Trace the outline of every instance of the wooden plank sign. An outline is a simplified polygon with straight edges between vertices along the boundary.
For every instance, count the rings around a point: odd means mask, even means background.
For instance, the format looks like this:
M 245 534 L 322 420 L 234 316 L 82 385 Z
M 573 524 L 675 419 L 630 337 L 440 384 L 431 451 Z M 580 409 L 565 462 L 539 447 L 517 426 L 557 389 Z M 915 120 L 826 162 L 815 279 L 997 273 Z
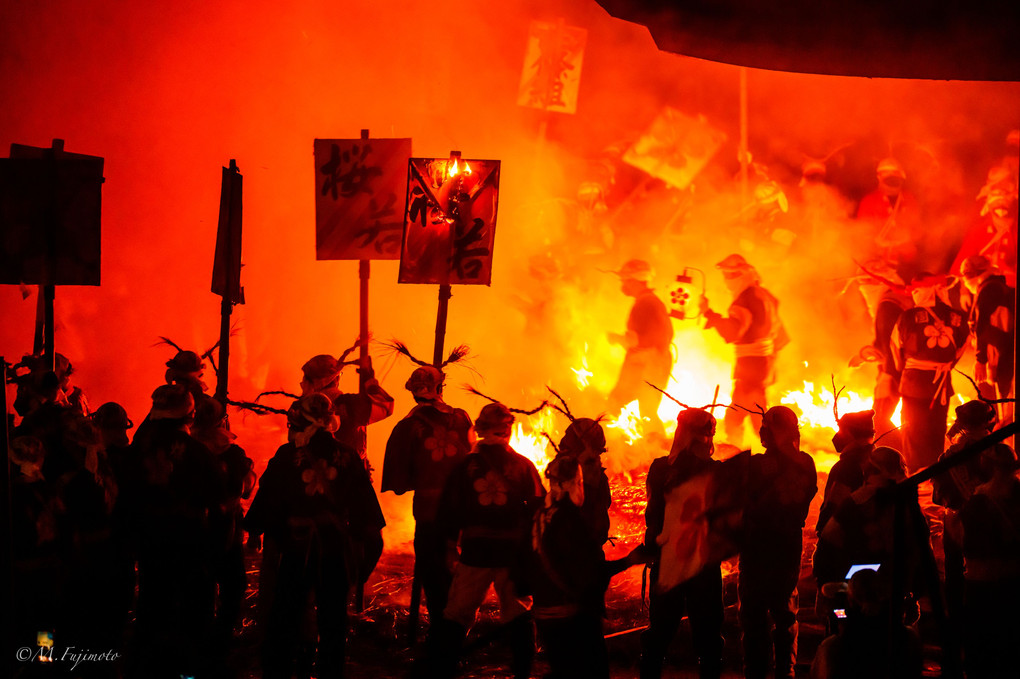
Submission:
M 565 26 L 560 22 L 531 21 L 530 25 L 523 70 L 519 87 L 518 105 L 562 113 L 576 114 L 581 70 L 587 34 L 584 28 Z
M 12 144 L 10 159 L 0 159 L 0 284 L 81 285 L 100 286 L 101 272 L 101 191 L 103 181 L 104 158 L 63 152 L 62 142 L 51 149 Z
M 673 186 L 682 189 L 688 186 L 725 141 L 727 137 L 725 133 L 712 127 L 702 118 L 693 118 L 667 106 L 655 119 L 649 128 L 622 157 L 624 161 Z
M 416 284 L 466 284 L 487 285 L 491 283 L 493 250 L 496 222 L 500 160 L 464 160 L 452 157 L 435 159 L 412 158 L 408 163 L 407 191 L 401 259 L 398 282 Z
M 399 259 L 403 224 L 399 200 L 406 192 L 406 167 L 411 154 L 411 139 L 396 138 L 392 139 L 315 139 L 314 144 L 316 195 L 316 260 L 350 260 Z
M 235 162 L 231 161 L 230 167 L 222 167 L 221 194 L 211 291 L 227 299 L 233 304 L 244 304 L 243 289 L 240 284 L 242 229 L 242 203 L 243 177 L 238 170 Z

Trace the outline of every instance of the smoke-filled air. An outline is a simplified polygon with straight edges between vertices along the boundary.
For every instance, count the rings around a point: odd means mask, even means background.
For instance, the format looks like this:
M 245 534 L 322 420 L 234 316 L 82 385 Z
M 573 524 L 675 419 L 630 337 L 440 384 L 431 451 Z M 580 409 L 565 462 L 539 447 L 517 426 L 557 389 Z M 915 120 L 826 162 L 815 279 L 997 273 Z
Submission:
M 501 160 L 491 285 L 453 285 L 444 346 L 470 346 L 468 359 L 447 367 L 446 401 L 475 415 L 487 401 L 461 387 L 466 384 L 515 408 L 531 409 L 557 391 L 577 416 L 603 416 L 610 445 L 602 462 L 614 479 L 642 469 L 668 446 L 668 438 L 641 436 L 660 425 L 670 437 L 680 405 L 663 396 L 656 412 L 638 412 L 637 401 L 617 407 L 609 399 L 627 352 L 609 334 L 624 333 L 633 299 L 621 291 L 621 269 L 632 259 L 649 263 L 648 283 L 673 312 L 673 362 L 670 378 L 657 386 L 681 403 L 696 407 L 730 403 L 733 351 L 698 312 L 702 293 L 713 311 L 724 313 L 732 300 L 718 262 L 739 253 L 776 298 L 790 343 L 779 353 L 768 405 L 787 403 L 802 415 L 803 446 L 825 470 L 832 462 L 833 392 L 842 389 L 839 413 L 870 408 L 875 382 L 875 363 L 853 360 L 874 338 L 858 265 L 870 256 L 875 232 L 857 213 L 860 200 L 877 188 L 876 169 L 882 159 L 897 158 L 918 219 L 911 272 L 949 273 L 968 228 L 979 218 L 988 171 L 1008 154 L 1007 135 L 1019 125 L 1020 85 L 1009 83 L 868 80 L 746 70 L 658 51 L 645 28 L 612 18 L 594 2 L 324 2 L 76 2 L 56 0 L 9 5 L 0 24 L 0 143 L 46 147 L 63 138 L 66 151 L 103 157 L 101 286 L 58 286 L 55 303 L 55 348 L 75 365 L 74 380 L 94 406 L 116 400 L 140 423 L 175 351 L 160 336 L 202 354 L 220 338 L 220 298 L 210 291 L 223 167 L 234 159 L 243 177 L 242 305 L 234 307 L 229 369 L 229 398 L 246 402 L 267 391 L 299 392 L 302 364 L 316 354 L 338 355 L 359 337 L 359 263 L 316 259 L 316 197 L 323 188 L 313 154 L 314 139 L 411 138 L 413 157 Z M 371 352 L 379 383 L 396 399 L 395 418 L 368 427 L 368 460 L 379 470 L 391 425 L 414 405 L 404 385 L 415 365 L 386 345 L 397 339 L 422 360 L 432 359 L 439 286 L 397 283 L 398 261 L 372 261 L 370 287 Z M 578 88 L 563 93 L 574 113 L 523 105 L 531 22 L 585 29 L 583 53 L 572 53 L 569 74 Z M 32 350 L 38 288 L 0 286 L 0 353 L 11 363 Z M 231 428 L 260 471 L 286 436 L 286 417 L 229 409 Z M 513 446 L 544 467 L 569 420 L 550 409 L 516 419 Z M 389 547 L 407 543 L 413 530 L 409 498 L 382 493 Z M 343 390 L 358 390 L 353 366 L 341 378 Z M 285 396 L 266 396 L 260 402 L 287 409 Z M 955 376 L 960 394 L 972 398 L 970 384 Z M 748 428 L 742 447 L 759 444 Z

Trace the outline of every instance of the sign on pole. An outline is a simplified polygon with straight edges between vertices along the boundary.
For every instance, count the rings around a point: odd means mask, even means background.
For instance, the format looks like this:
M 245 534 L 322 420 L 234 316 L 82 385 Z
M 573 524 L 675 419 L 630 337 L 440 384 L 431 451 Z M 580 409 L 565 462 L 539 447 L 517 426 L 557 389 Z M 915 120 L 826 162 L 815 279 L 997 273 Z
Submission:
M 399 258 L 403 222 L 400 202 L 406 191 L 406 167 L 411 154 L 411 139 L 315 139 L 314 147 L 316 194 L 316 260 L 363 260 Z
M 100 286 L 101 270 L 101 190 L 103 182 L 104 158 L 64 152 L 62 140 L 55 140 L 53 148 L 41 148 L 12 144 L 10 158 L 0 160 L 0 284 L 79 285 Z
M 710 126 L 704 118 L 693 118 L 667 106 L 655 119 L 649 128 L 622 157 L 625 162 L 679 189 L 686 188 L 726 140 L 726 134 Z
M 236 163 L 232 160 L 229 167 L 222 167 L 221 194 L 211 290 L 233 304 L 244 304 L 243 289 L 240 284 L 242 228 L 242 194 L 243 178 L 238 169 Z
M 499 183 L 500 160 L 464 160 L 455 155 L 448 158 L 413 158 L 408 162 L 407 191 L 398 283 L 454 285 L 489 285 L 491 281 Z
M 576 113 L 581 69 L 587 34 L 584 28 L 565 26 L 561 19 L 557 22 L 532 21 L 530 25 L 523 70 L 519 88 L 518 105 L 555 112 L 571 114 Z

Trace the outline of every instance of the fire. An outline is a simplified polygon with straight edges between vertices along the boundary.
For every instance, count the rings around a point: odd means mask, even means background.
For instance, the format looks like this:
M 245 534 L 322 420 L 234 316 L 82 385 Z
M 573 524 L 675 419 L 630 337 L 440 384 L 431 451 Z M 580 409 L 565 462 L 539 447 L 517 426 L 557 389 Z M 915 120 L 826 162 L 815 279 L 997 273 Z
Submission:
M 541 473 L 556 454 L 545 433 L 555 440 L 559 433 L 554 427 L 554 411 L 546 409 L 537 414 L 528 418 L 526 422 L 517 421 L 514 425 L 510 441 L 510 445 L 515 451 L 531 460 Z
M 800 411 L 801 427 L 826 428 L 834 431 L 838 428 L 833 410 L 834 396 L 832 391 L 823 387 L 818 389 L 813 382 L 803 381 L 803 390 L 789 392 L 782 397 L 781 403 L 794 406 Z M 864 411 L 872 409 L 872 399 L 864 397 L 853 391 L 845 390 L 839 394 L 839 410 L 844 413 Z M 896 426 L 901 426 L 899 404 L 891 419 Z
M 588 344 L 585 342 L 583 352 L 581 356 L 581 368 L 571 368 L 572 372 L 574 372 L 578 386 L 581 390 L 586 389 L 590 383 L 590 378 L 595 374 L 589 370 L 587 355 L 588 351 Z
M 642 422 L 648 418 L 642 418 L 638 401 L 634 400 L 623 408 L 617 418 L 606 422 L 606 427 L 612 429 L 617 429 L 623 434 L 626 444 L 632 446 L 641 439 L 643 431 Z
M 466 175 L 470 175 L 472 171 L 469 164 L 465 161 L 463 162 L 463 166 L 460 165 L 460 159 L 454 156 L 450 161 L 447 172 L 448 177 L 451 178 L 456 176 L 462 172 Z

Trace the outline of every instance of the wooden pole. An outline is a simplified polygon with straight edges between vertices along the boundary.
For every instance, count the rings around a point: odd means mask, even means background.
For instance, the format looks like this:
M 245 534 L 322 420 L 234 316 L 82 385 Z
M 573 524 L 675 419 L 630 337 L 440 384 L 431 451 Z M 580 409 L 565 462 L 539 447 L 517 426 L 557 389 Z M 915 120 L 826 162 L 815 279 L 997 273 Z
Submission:
M 57 230 L 56 199 L 50 201 L 46 211 L 46 227 L 47 233 L 45 281 L 41 288 L 43 307 L 43 356 L 46 369 L 53 370 L 55 355 L 54 325 L 55 319 L 54 311 L 56 268 L 56 234 Z M 43 151 L 51 177 L 51 189 L 55 194 L 58 183 L 57 164 L 57 155 L 63 153 L 64 143 L 63 139 L 53 139 L 51 149 Z
M 439 288 L 437 318 L 435 336 L 435 344 L 433 360 L 434 365 L 438 368 L 442 365 L 443 359 L 449 300 L 452 296 L 452 288 L 450 284 L 441 284 Z
M 367 379 L 365 370 L 367 366 L 369 358 L 368 344 L 369 332 L 369 284 L 371 269 L 370 260 L 362 259 L 359 264 L 360 330 L 360 364 L 362 368 L 359 380 L 359 391 L 363 393 Z M 369 129 L 361 129 L 361 140 L 369 140 Z
M 48 370 L 54 370 L 55 348 L 54 328 L 55 318 L 54 308 L 55 296 L 55 285 L 48 283 L 42 286 L 43 302 L 44 312 L 43 353 L 45 365 Z
M 229 357 L 230 319 L 235 298 L 235 294 L 239 294 L 239 283 L 235 290 L 234 280 L 239 272 L 233 271 L 233 257 L 230 249 L 233 245 L 233 237 L 229 235 L 226 239 L 227 253 L 223 260 L 224 272 L 224 288 L 221 303 L 221 320 L 216 392 L 214 397 L 226 406 L 228 393 Z M 233 174 L 238 174 L 238 167 L 235 159 L 231 159 L 228 170 Z M 228 210 L 228 232 L 232 227 L 233 219 Z M 233 205 L 233 196 L 227 198 L 227 206 Z M 230 181 L 227 185 L 233 193 L 234 182 Z
M 747 83 L 747 67 L 740 67 L 739 89 L 740 93 L 739 97 L 740 135 L 739 148 L 741 172 L 741 197 L 742 213 L 746 222 L 747 216 L 747 207 L 749 200 L 749 184 L 748 129 L 748 106 Z
M 0 543 L 0 576 L 3 580 L 0 607 L 4 611 L 2 628 L 3 640 L 0 644 L 0 652 L 5 657 L 2 666 L 8 667 L 7 676 L 14 676 L 14 662 L 15 658 L 14 637 L 15 631 L 13 591 L 13 559 L 11 486 L 10 459 L 5 454 L 0 479 L 0 493 L 2 493 L 2 505 L 3 516 Z M 8 408 L 6 392 L 8 367 L 4 357 L 0 355 L 0 368 L 3 374 L 3 391 L 0 396 L 3 418 L 4 449 L 9 450 L 10 438 Z

